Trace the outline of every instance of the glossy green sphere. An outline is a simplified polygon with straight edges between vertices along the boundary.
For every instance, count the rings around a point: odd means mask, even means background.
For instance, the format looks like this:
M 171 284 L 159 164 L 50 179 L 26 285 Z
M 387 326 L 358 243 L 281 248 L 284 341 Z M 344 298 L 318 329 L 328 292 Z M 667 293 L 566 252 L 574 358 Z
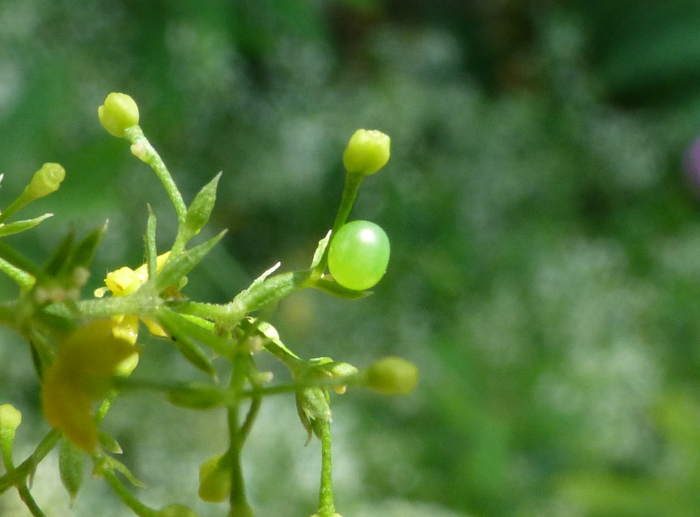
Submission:
M 355 290 L 364 290 L 375 286 L 383 276 L 386 270 L 390 255 L 390 245 L 388 237 L 381 227 L 371 222 L 362 220 L 350 222 L 344 225 L 331 240 L 328 256 L 328 267 L 336 282 L 347 288 Z

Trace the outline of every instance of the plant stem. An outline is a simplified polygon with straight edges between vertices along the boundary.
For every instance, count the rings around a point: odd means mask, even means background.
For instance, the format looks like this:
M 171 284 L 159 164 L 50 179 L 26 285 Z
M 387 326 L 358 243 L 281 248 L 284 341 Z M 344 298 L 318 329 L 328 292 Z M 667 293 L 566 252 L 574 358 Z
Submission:
M 36 282 L 36 278 L 30 274 L 15 266 L 0 257 L 0 270 L 6 274 L 19 285 L 22 290 L 27 290 L 34 286 Z
M 229 449 L 226 454 L 226 460 L 231 472 L 230 512 L 229 517 L 244 517 L 253 516 L 246 498 L 244 480 L 242 471 L 241 452 L 245 437 L 243 433 L 243 426 L 239 426 L 240 395 L 246 378 L 246 352 L 239 350 L 234 356 L 232 363 L 232 373 L 230 387 L 235 396 L 235 401 L 228 407 L 228 421 L 230 441 Z
M 332 484 L 331 438 L 330 427 L 330 422 L 326 421 L 320 421 L 321 431 L 322 458 L 321 475 L 321 482 L 319 494 L 319 506 L 318 517 L 331 517 L 335 512 L 334 500 Z
M 183 224 L 188 210 L 181 195 L 171 175 L 162 159 L 155 149 L 150 143 L 139 126 L 133 126 L 125 130 L 125 136 L 132 144 L 132 152 L 140 159 L 149 165 L 157 175 L 164 187 L 175 209 L 179 223 Z M 138 155 L 135 150 L 135 146 L 139 148 Z
M 345 223 L 351 211 L 364 177 L 362 174 L 351 174 L 347 173 L 345 181 L 345 186 L 342 194 L 341 201 L 335 220 L 333 224 L 329 244 L 326 249 L 322 258 L 314 270 L 314 276 L 320 276 L 325 270 L 327 266 L 327 257 L 330 244 L 337 232 Z
M 116 494 L 134 513 L 140 517 L 158 517 L 159 512 L 148 507 L 142 503 L 127 490 L 113 471 L 109 469 L 102 470 L 102 474 L 107 482 Z
M 34 517 L 46 517 L 43 511 L 38 506 L 26 485 L 18 486 L 18 490 L 20 497 Z

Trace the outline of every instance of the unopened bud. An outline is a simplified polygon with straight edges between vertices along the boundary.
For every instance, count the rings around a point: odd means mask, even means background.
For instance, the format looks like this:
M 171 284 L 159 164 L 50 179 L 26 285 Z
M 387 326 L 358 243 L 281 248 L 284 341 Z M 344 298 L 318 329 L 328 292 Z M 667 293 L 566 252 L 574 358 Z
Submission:
M 201 499 L 207 502 L 223 502 L 228 498 L 231 492 L 231 471 L 221 465 L 222 456 L 216 456 L 207 460 L 200 466 L 199 475 L 199 487 L 198 494 Z
M 406 395 L 412 392 L 417 384 L 419 372 L 417 367 L 412 363 L 399 357 L 386 357 L 375 362 L 365 371 L 365 381 L 367 386 L 379 393 L 389 395 Z
M 31 181 L 24 191 L 29 200 L 35 200 L 46 196 L 56 191 L 65 177 L 65 170 L 60 164 L 54 163 L 45 163 L 34 175 Z
M 13 433 L 18 428 L 21 423 L 22 417 L 21 412 L 11 405 L 9 404 L 0 405 L 0 432 L 5 432 L 9 431 Z
M 138 125 L 139 121 L 139 112 L 138 107 L 133 98 L 126 94 L 113 92 L 109 94 L 102 105 L 98 109 L 98 116 L 101 123 L 106 130 L 115 137 L 124 137 L 124 133 L 125 129 Z
M 359 129 L 352 136 L 343 155 L 343 162 L 346 169 L 349 173 L 367 175 L 373 174 L 385 166 L 389 159 L 390 155 L 390 137 L 380 131 Z

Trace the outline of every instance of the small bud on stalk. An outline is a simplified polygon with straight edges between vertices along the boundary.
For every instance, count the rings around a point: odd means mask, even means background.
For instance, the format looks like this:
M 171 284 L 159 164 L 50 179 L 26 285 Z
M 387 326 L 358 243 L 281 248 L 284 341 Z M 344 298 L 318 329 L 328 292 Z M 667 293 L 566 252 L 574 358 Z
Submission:
M 31 181 L 25 190 L 28 202 L 42 198 L 58 190 L 59 186 L 65 177 L 66 171 L 60 164 L 54 163 L 45 163 L 34 175 Z
M 98 109 L 98 116 L 101 123 L 106 130 L 112 135 L 120 138 L 124 138 L 124 131 L 128 128 L 138 125 L 139 121 L 139 112 L 138 107 L 133 98 L 126 94 L 113 92 L 108 95 L 103 104 Z
M 355 174 L 370 175 L 375 173 L 387 164 L 390 156 L 390 137 L 380 131 L 359 129 L 353 134 L 343 155 L 343 162 L 348 173 Z
M 365 373 L 365 382 L 368 387 L 379 393 L 387 395 L 406 395 L 411 393 L 417 384 L 419 372 L 417 367 L 412 363 L 400 357 L 387 357 L 377 361 L 368 367 Z

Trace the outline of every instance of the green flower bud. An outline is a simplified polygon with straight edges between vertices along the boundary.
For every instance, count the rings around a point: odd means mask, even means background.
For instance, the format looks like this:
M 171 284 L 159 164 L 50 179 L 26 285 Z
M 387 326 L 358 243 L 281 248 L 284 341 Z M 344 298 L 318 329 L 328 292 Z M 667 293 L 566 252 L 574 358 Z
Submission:
M 54 163 L 45 163 L 34 175 L 31 181 L 24 190 L 29 202 L 46 196 L 56 191 L 65 177 L 65 170 L 60 164 Z
M 158 512 L 158 517 L 198 517 L 196 512 L 187 506 L 178 504 L 172 504 L 165 507 Z
M 354 133 L 349 142 L 343 156 L 344 165 L 347 171 L 352 174 L 358 173 L 364 175 L 368 175 L 373 174 L 386 165 L 390 156 L 390 138 L 385 134 L 376 130 L 369 130 L 359 129 Z
M 101 123 L 106 130 L 115 137 L 124 137 L 124 133 L 125 129 L 138 125 L 139 121 L 139 112 L 138 107 L 133 98 L 126 94 L 113 92 L 109 94 L 102 105 L 98 109 L 98 116 Z
M 399 357 L 387 357 L 374 362 L 365 372 L 365 382 L 368 387 L 379 393 L 389 395 L 406 395 L 412 392 L 418 381 L 418 368 L 412 363 Z
M 198 494 L 201 499 L 207 502 L 223 502 L 228 498 L 231 492 L 231 472 L 228 468 L 222 467 L 221 462 L 222 456 L 216 456 L 207 460 L 200 466 L 199 477 L 199 487 Z
M 10 432 L 14 433 L 21 423 L 22 417 L 21 412 L 9 404 L 0 405 L 0 432 Z

